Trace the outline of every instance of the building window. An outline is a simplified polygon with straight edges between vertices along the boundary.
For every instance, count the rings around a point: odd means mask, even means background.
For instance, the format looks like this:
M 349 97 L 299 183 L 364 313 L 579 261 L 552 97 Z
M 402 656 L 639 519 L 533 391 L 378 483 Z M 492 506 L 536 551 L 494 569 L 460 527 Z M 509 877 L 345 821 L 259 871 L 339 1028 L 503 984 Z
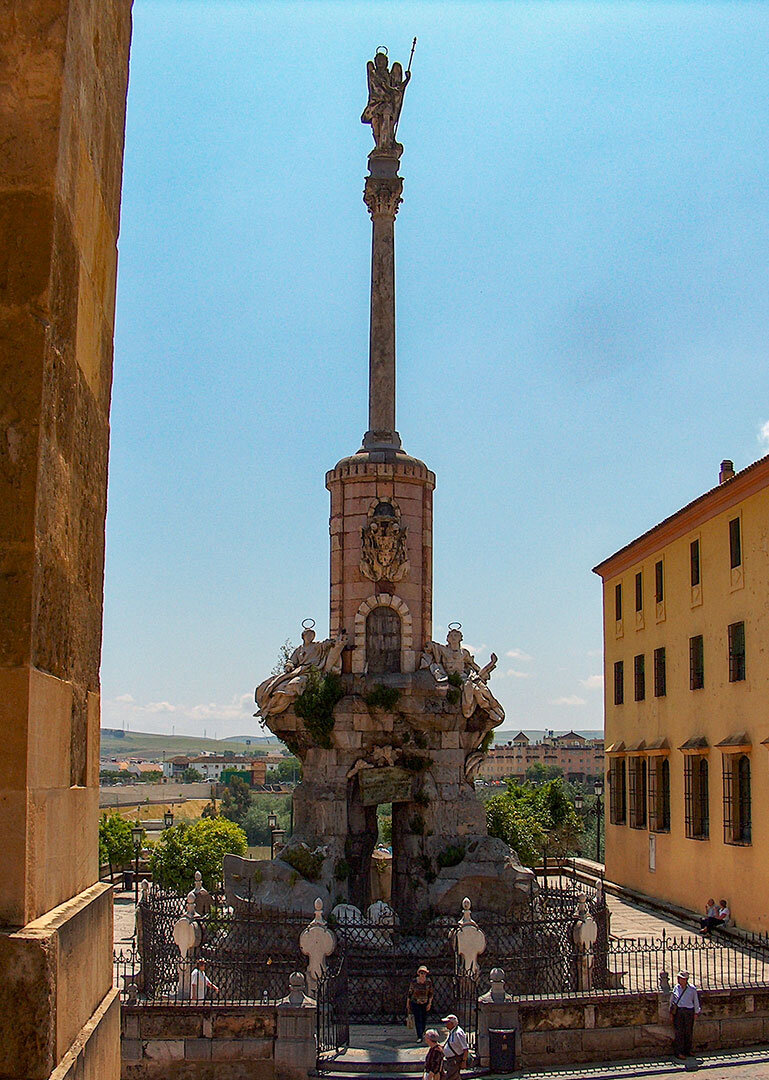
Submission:
M 661 560 L 656 562 L 655 567 L 655 595 L 656 603 L 662 603 L 664 599 L 664 585 L 663 562 Z
M 643 701 L 645 697 L 645 659 L 643 653 L 634 657 L 634 693 L 635 701 Z
M 647 817 L 646 811 L 647 801 L 647 762 L 644 757 L 637 756 L 628 758 L 630 827 L 640 829 L 646 827 Z
M 690 673 L 690 687 L 693 691 L 704 687 L 704 644 L 702 634 L 689 639 Z
M 699 585 L 701 580 L 700 555 L 700 542 L 698 538 L 690 543 L 690 578 L 692 587 Z
M 622 586 L 621 583 L 615 586 L 615 621 L 621 621 L 622 617 Z
M 724 843 L 736 845 L 749 845 L 751 841 L 751 786 L 750 761 L 747 755 L 730 754 L 723 757 L 723 797 Z
M 740 622 L 729 625 L 728 630 L 729 670 L 729 682 L 743 681 L 745 677 L 745 641 L 744 622 Z
M 666 695 L 666 654 L 665 647 L 654 649 L 654 693 L 655 697 L 661 697 Z
M 686 837 L 700 839 L 709 839 L 709 778 L 707 757 L 698 755 L 686 755 L 684 763 L 685 798 L 685 819 Z
M 670 778 L 669 761 L 667 757 L 658 756 L 651 759 L 648 763 L 649 827 L 652 832 L 670 832 Z
M 729 521 L 730 560 L 731 568 L 735 568 L 741 565 L 742 561 L 741 550 L 741 533 L 740 518 L 738 517 Z
M 643 608 L 643 581 L 642 572 L 638 572 L 635 576 L 635 608 L 636 612 L 641 612 Z
M 612 824 L 624 825 L 626 821 L 626 771 L 624 758 L 618 757 L 610 758 L 609 785 L 610 809 L 610 820 Z
M 617 661 L 614 665 L 614 705 L 622 705 L 624 702 L 624 661 Z

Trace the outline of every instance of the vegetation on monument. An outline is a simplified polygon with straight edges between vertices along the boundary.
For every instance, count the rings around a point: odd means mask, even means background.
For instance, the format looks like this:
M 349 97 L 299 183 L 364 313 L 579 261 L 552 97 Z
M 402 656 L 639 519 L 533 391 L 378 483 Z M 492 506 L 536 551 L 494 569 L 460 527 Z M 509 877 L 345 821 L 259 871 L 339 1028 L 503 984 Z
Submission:
M 550 856 L 562 856 L 577 851 L 583 826 L 565 790 L 561 779 L 554 779 L 536 787 L 508 780 L 506 792 L 491 797 L 486 804 L 486 816 L 489 835 L 501 838 L 513 848 L 524 865 L 533 866 L 540 862 L 544 849 Z
M 381 684 L 377 684 L 364 698 L 367 705 L 372 708 L 380 708 L 386 711 L 391 711 L 397 703 L 400 697 L 400 692 L 397 688 L 387 687 Z
M 109 814 L 102 814 L 99 825 L 99 863 L 107 862 L 109 867 L 111 881 L 116 868 L 120 868 L 131 863 L 135 856 L 135 851 L 131 829 L 131 823 L 116 812 Z M 146 834 L 142 833 L 142 845 Z
M 304 721 L 306 729 L 315 744 L 326 749 L 331 748 L 330 734 L 334 726 L 333 708 L 345 693 L 339 676 L 333 673 L 323 674 L 313 666 L 308 673 L 306 686 L 303 692 L 296 700 L 294 706 L 295 713 Z
M 449 868 L 457 865 L 465 858 L 466 849 L 464 845 L 449 845 L 440 852 L 437 857 L 437 863 L 440 868 Z
M 166 887 L 186 893 L 192 886 L 196 869 L 202 873 L 204 886 L 210 890 L 216 888 L 221 880 L 222 860 L 226 853 L 246 857 L 248 848 L 246 834 L 238 825 L 218 815 L 214 818 L 203 818 L 191 824 L 183 822 L 164 831 L 153 848 L 150 858 L 150 867 L 153 879 Z
M 323 856 L 310 851 L 306 847 L 299 846 L 291 848 L 286 848 L 280 852 L 279 858 L 288 864 L 303 877 L 309 881 L 317 881 L 322 873 Z

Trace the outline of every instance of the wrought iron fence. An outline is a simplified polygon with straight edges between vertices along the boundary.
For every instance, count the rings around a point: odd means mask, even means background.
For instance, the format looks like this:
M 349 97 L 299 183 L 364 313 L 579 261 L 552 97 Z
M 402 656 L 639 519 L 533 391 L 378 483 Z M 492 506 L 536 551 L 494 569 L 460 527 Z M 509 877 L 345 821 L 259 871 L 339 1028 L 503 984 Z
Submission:
M 316 1016 L 317 1047 L 319 1062 L 326 1056 L 342 1051 L 349 1044 L 349 989 L 347 963 L 347 958 L 343 955 L 336 958 L 332 957 L 327 972 L 317 983 L 316 994 L 317 1011 Z
M 769 943 L 763 935 L 753 935 L 738 944 L 723 940 L 703 940 L 687 936 L 671 936 L 663 932 L 660 938 L 625 938 L 599 942 L 584 951 L 574 948 L 556 957 L 549 951 L 512 957 L 504 967 L 506 991 L 523 1000 L 589 995 L 597 997 L 627 993 L 653 992 L 665 988 L 659 977 L 664 972 L 673 986 L 678 970 L 686 970 L 695 986 L 703 990 L 769 987 Z M 556 964 L 563 988 L 544 993 L 540 990 L 530 993 L 522 989 L 530 970 Z M 484 962 L 484 976 L 481 980 L 481 993 L 485 991 L 489 968 Z

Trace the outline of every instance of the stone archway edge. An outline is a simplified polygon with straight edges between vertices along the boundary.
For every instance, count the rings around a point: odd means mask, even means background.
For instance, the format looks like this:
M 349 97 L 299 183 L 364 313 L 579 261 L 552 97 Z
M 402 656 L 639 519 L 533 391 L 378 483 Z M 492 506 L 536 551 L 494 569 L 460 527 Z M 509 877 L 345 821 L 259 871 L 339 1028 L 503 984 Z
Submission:
M 354 628 L 354 640 L 352 658 L 352 672 L 360 674 L 364 673 L 366 666 L 366 617 L 377 607 L 390 608 L 398 614 L 401 620 L 401 672 L 411 672 L 415 671 L 415 655 L 413 647 L 413 620 L 408 606 L 400 596 L 383 593 L 371 595 L 361 603 L 355 615 Z

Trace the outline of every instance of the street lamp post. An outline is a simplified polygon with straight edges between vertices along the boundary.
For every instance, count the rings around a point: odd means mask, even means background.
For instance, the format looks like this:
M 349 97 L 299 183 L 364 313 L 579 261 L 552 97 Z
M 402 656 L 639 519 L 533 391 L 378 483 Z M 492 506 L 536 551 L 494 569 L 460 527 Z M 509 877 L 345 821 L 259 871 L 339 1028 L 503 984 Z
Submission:
M 132 839 L 134 844 L 135 856 L 135 902 L 138 906 L 139 894 L 139 860 L 141 849 L 141 844 L 143 833 L 143 828 L 138 823 L 131 828 Z
M 271 860 L 274 859 L 274 852 L 275 834 L 277 827 L 277 815 L 273 813 L 269 813 L 267 821 L 271 836 Z
M 602 797 L 603 789 L 603 785 L 601 779 L 596 779 L 594 786 L 594 793 L 596 797 L 595 805 L 596 823 L 596 862 L 600 863 L 601 831 L 601 825 L 603 813 Z
M 164 828 L 168 829 L 172 827 L 174 823 L 174 816 L 173 812 L 170 808 L 165 811 L 163 820 L 164 822 Z

